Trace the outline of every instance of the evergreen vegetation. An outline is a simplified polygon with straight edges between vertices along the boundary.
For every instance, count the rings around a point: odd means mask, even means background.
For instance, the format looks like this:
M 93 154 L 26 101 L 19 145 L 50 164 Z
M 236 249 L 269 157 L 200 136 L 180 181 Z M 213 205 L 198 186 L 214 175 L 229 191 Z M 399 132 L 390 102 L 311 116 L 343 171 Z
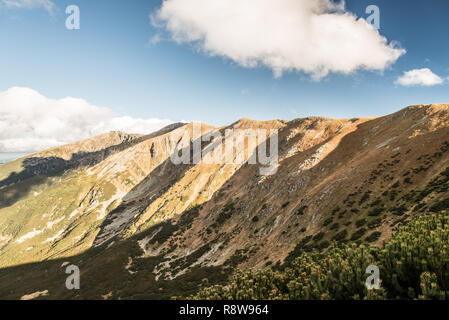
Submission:
M 218 285 L 200 290 L 192 299 L 258 300 L 265 299 L 445 299 L 449 299 L 449 213 L 442 212 L 438 214 L 424 214 L 415 218 L 405 226 L 401 226 L 393 237 L 383 244 L 381 248 L 361 244 L 349 243 L 338 244 L 334 242 L 324 254 L 315 250 L 302 252 L 298 258 L 288 267 L 283 270 L 274 270 L 270 268 L 255 272 L 237 272 L 229 285 Z M 380 270 L 381 287 L 377 290 L 366 288 L 365 281 L 369 275 L 364 273 L 369 265 L 377 265 Z

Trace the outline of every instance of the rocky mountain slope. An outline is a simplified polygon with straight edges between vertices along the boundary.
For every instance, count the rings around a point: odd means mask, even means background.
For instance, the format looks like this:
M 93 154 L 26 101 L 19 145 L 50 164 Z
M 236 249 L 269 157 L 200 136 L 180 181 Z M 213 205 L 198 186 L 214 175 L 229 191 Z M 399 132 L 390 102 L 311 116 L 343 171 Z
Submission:
M 203 163 L 175 165 L 170 158 L 179 142 L 170 137 L 193 136 L 195 124 L 177 124 L 147 136 L 114 132 L 69 145 L 52 149 L 21 159 L 0 166 L 0 298 L 16 299 L 38 292 L 46 292 L 45 298 L 164 298 L 195 293 L 202 282 L 219 283 L 226 281 L 236 269 L 258 269 L 286 264 L 303 251 L 315 248 L 325 251 L 332 241 L 367 242 L 380 245 L 398 225 L 423 211 L 437 211 L 449 206 L 449 104 L 411 106 L 391 115 L 377 118 L 362 118 L 338 120 L 314 117 L 289 121 L 258 121 L 243 119 L 226 127 L 218 128 L 202 124 L 201 134 L 220 132 L 224 135 L 226 129 L 279 129 L 279 161 L 275 175 L 260 175 L 260 166 L 237 161 L 212 164 Z M 68 263 L 79 265 L 81 272 L 81 290 L 70 291 L 65 288 L 65 274 L 63 266 Z M 257 145 L 245 144 L 245 152 L 248 156 L 256 151 Z M 232 153 L 229 157 L 235 160 L 240 155 Z M 201 149 L 205 150 L 210 146 L 204 142 Z M 238 136 L 240 131 L 234 130 L 233 135 Z

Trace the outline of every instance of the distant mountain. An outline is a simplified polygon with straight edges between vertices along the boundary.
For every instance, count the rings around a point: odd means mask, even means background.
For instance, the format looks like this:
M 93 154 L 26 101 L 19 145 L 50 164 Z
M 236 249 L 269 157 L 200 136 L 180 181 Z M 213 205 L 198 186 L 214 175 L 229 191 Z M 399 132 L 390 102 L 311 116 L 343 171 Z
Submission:
M 0 164 L 6 163 L 15 160 L 12 158 L 8 159 L 0 159 Z
M 231 132 L 230 138 L 237 138 L 243 129 L 279 130 L 279 161 L 273 175 L 261 175 L 261 164 L 251 165 L 235 161 L 239 154 L 227 154 L 232 162 L 175 164 L 171 158 L 179 141 L 170 137 L 194 136 L 195 124 L 176 124 L 148 136 L 115 132 L 45 151 L 1 165 L 0 174 L 0 298 L 18 299 L 23 296 L 46 291 L 44 298 L 56 299 L 149 298 L 155 299 L 194 294 L 205 280 L 210 284 L 226 283 L 236 269 L 263 269 L 270 265 L 288 264 L 302 252 L 314 249 L 325 251 L 332 241 L 370 243 L 378 246 L 391 235 L 398 225 L 423 212 L 435 212 L 449 205 L 449 104 L 412 106 L 385 117 L 336 120 L 318 117 L 292 120 L 259 121 L 244 119 L 225 127 L 218 128 L 203 124 L 200 135 Z M 80 267 L 82 291 L 69 291 L 64 286 L 66 275 L 61 265 L 74 264 Z M 250 155 L 258 151 L 257 145 L 245 144 L 245 153 Z M 202 142 L 199 148 L 210 151 L 210 144 Z M 186 148 L 194 152 L 194 142 Z

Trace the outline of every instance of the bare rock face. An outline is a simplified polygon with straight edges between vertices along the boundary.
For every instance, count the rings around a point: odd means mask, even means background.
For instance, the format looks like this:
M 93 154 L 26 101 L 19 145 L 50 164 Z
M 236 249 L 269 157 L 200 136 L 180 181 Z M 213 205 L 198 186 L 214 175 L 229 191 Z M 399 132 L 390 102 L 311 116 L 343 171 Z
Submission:
M 180 141 L 172 137 L 193 136 L 194 124 L 176 124 L 147 136 L 131 135 L 117 132 L 99 136 L 73 144 L 45 151 L 15 162 L 0 165 L 0 266 L 4 268 L 47 260 L 55 260 L 79 256 L 80 261 L 89 261 L 86 272 L 94 274 L 102 268 L 100 263 L 113 263 L 120 266 L 127 276 L 152 278 L 150 284 L 184 280 L 195 270 L 226 270 L 258 268 L 288 260 L 299 250 L 316 249 L 325 250 L 331 241 L 357 241 L 377 244 L 389 237 L 398 224 L 421 212 L 439 209 L 449 197 L 449 104 L 412 106 L 388 116 L 337 120 L 317 117 L 293 120 L 256 121 L 245 118 L 222 129 L 202 124 L 200 136 L 216 132 L 224 136 L 227 129 L 233 129 L 230 138 L 236 138 L 245 129 L 278 130 L 278 161 L 274 175 L 261 175 L 260 165 L 236 161 L 176 164 L 170 159 Z M 115 291 L 119 298 L 133 295 L 130 288 L 126 293 L 112 288 L 115 280 L 110 279 L 111 287 L 103 288 L 97 298 Z M 257 153 L 259 146 L 246 143 L 243 152 L 248 155 Z M 40 290 L 30 285 L 22 295 Z M 201 150 L 209 150 L 211 142 L 202 142 Z M 227 158 L 235 160 L 240 155 L 232 153 Z M 142 264 L 148 264 L 148 269 L 139 268 Z M 189 147 L 193 151 L 193 140 Z

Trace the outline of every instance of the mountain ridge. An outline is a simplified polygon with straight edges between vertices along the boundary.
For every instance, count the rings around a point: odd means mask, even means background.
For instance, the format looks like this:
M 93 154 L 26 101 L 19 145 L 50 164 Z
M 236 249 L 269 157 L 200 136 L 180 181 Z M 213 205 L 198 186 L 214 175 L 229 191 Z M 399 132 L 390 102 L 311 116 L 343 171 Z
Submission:
M 185 164 L 175 165 L 170 159 L 178 142 L 169 137 L 189 133 L 193 137 L 194 124 L 183 124 L 140 139 L 92 162 L 76 165 L 54 175 L 41 174 L 1 186 L 0 223 L 0 279 L 4 270 L 19 265 L 38 265 L 44 261 L 62 261 L 77 256 L 89 256 L 91 252 L 110 252 L 115 249 L 122 263 L 101 254 L 103 261 L 115 261 L 125 276 L 149 278 L 147 288 L 178 281 L 203 273 L 206 278 L 214 278 L 209 272 L 220 270 L 225 278 L 237 268 L 256 269 L 287 263 L 300 252 L 314 248 L 325 251 L 331 241 L 351 241 L 378 244 L 389 238 L 397 226 L 425 210 L 434 210 L 444 205 L 448 197 L 446 176 L 449 160 L 449 104 L 411 106 L 387 116 L 371 118 L 336 119 L 313 117 L 290 120 L 257 121 L 244 118 L 228 126 L 218 127 L 201 125 L 202 134 L 229 129 L 278 129 L 279 159 L 277 173 L 271 176 L 260 175 L 259 166 L 246 163 Z M 104 280 L 109 289 L 95 290 L 95 284 L 90 285 L 89 297 L 97 298 L 112 291 L 115 298 L 132 295 L 131 289 L 113 290 L 113 280 Z M 95 275 L 101 266 L 98 261 L 87 269 Z M 245 144 L 245 153 L 250 154 L 258 149 Z M 151 270 L 142 270 L 138 265 L 149 265 Z M 58 297 L 52 288 L 48 297 Z M 42 286 L 33 292 L 50 289 Z M 231 134 L 237 138 L 238 130 Z

